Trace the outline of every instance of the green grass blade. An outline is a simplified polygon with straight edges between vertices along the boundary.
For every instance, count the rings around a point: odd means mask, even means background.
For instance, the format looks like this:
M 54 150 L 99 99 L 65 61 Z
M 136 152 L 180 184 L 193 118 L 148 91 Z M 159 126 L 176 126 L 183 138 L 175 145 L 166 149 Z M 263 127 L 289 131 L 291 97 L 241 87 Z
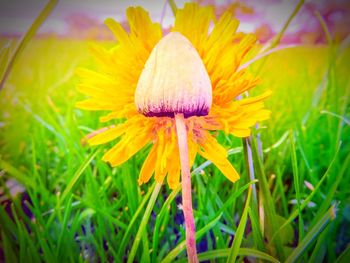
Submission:
M 20 171 L 9 163 L 2 159 L 0 159 L 0 168 L 4 170 L 8 173 L 19 182 L 25 186 L 30 188 L 34 188 L 35 186 L 35 182 L 31 180 L 31 178 Z
M 61 198 L 61 202 L 63 202 L 65 199 L 71 192 L 73 188 L 83 174 L 83 173 L 99 152 L 101 150 L 99 149 L 94 152 L 91 153 L 85 160 L 75 173 L 67 185 L 65 189 L 62 194 Z
M 153 232 L 152 253 L 152 262 L 156 262 L 158 251 L 159 238 L 159 234 L 161 226 L 161 222 L 162 223 L 166 213 L 169 208 L 170 203 L 172 202 L 178 193 L 177 189 L 172 191 L 165 201 L 158 215 L 157 214 L 156 224 Z
M 18 46 L 12 56 L 5 70 L 0 83 L 0 92 L 3 87 L 5 82 L 11 71 L 16 61 L 26 46 L 36 33 L 39 28 L 51 13 L 58 2 L 58 0 L 50 0 L 43 9 L 28 30 L 20 42 Z
M 125 189 L 129 189 L 126 191 L 126 195 L 128 202 L 128 208 L 131 214 L 134 214 L 137 209 L 140 199 L 139 189 L 138 184 L 135 183 L 137 180 L 136 176 L 137 172 L 131 167 L 135 167 L 135 158 L 132 158 L 129 162 L 122 165 L 118 170 L 120 175 L 123 179 L 121 181 Z
M 277 231 L 278 222 L 276 217 L 276 213 L 273 200 L 269 189 L 269 185 L 265 174 L 264 167 L 261 160 L 259 156 L 256 140 L 253 137 L 252 144 L 253 159 L 255 162 L 255 168 L 257 171 L 257 178 L 259 181 L 260 193 L 263 201 L 264 213 L 266 217 L 266 222 L 270 233 L 275 233 L 275 238 L 271 238 L 270 242 L 271 242 L 276 250 L 279 259 L 282 260 L 284 259 L 284 251 L 282 245 L 280 234 Z
M 1 228 L 2 232 L 8 236 L 17 236 L 18 234 L 17 229 L 15 223 L 8 215 L 6 210 L 4 206 L 0 206 L 0 221 L 2 229 Z
M 336 209 L 333 205 L 317 223 L 305 236 L 303 240 L 301 242 L 292 252 L 288 257 L 285 262 L 287 263 L 296 262 L 303 253 L 308 247 L 318 236 L 322 231 L 336 216 Z
M 174 16 L 176 15 L 177 9 L 178 9 L 176 4 L 174 0 L 168 0 L 168 2 L 170 6 Z
M 2 246 L 4 254 L 4 255 L 6 262 L 18 262 L 18 260 L 16 256 L 16 253 L 13 251 L 11 242 L 7 236 L 6 236 L 4 232 L 1 232 Z
M 251 223 L 252 232 L 251 232 L 253 237 L 253 241 L 255 245 L 255 247 L 259 249 L 264 251 L 265 249 L 265 245 L 263 235 L 260 228 L 259 217 L 258 212 L 257 205 L 252 202 L 251 207 L 251 208 L 248 212 Z
M 142 239 L 143 250 L 142 254 L 141 261 L 142 262 L 148 263 L 151 262 L 149 247 L 149 242 L 148 237 L 146 232 L 143 232 Z
M 136 211 L 131 220 L 130 223 L 129 223 L 119 247 L 118 252 L 119 256 L 122 257 L 126 246 L 128 241 L 129 241 L 131 233 L 132 233 L 133 226 L 134 226 L 138 217 L 146 203 L 150 196 L 154 190 L 155 186 L 155 182 L 149 189 L 147 193 L 142 200 Z
M 6 69 L 7 63 L 8 65 L 8 61 L 10 54 L 11 47 L 10 40 L 8 43 L 1 48 L 0 53 L 0 77 L 2 80 L 3 73 Z
M 310 257 L 308 256 L 309 263 L 310 262 L 324 262 L 327 249 L 327 245 L 329 237 L 329 235 L 330 225 L 328 225 L 323 231 L 318 238 L 316 244 L 313 249 Z
M 72 211 L 72 198 L 69 198 L 68 202 L 67 203 L 67 207 L 64 212 L 64 216 L 62 222 L 61 221 L 62 229 L 63 230 L 61 233 L 58 239 L 56 251 L 56 259 L 62 253 L 61 250 L 62 245 L 64 238 L 66 235 L 66 233 L 70 216 Z
M 247 224 L 248 212 L 250 208 L 250 202 L 252 190 L 252 187 L 249 187 L 248 192 L 248 194 L 246 202 L 240 222 L 235 235 L 234 238 L 227 261 L 231 263 L 235 262 L 238 255 L 239 249 L 241 245 L 243 238 L 246 225 Z
M 342 181 L 342 180 L 348 171 L 349 173 L 350 161 L 350 155 L 348 155 L 344 161 L 343 161 L 341 170 L 332 183 L 330 187 L 327 192 L 326 198 L 325 199 L 322 203 L 320 208 L 315 216 L 315 220 L 323 214 L 331 204 L 334 199 L 337 190 L 339 185 Z M 337 150 L 336 155 L 337 157 L 340 147 L 341 147 L 341 143 L 340 143 Z
M 162 186 L 162 185 L 163 184 L 157 183 L 154 189 L 147 206 L 144 214 L 142 218 L 141 223 L 132 246 L 130 253 L 129 253 L 127 262 L 129 263 L 133 262 L 140 242 L 143 234 L 146 229 L 149 218 L 157 198 L 159 193 Z
M 303 220 L 301 212 L 301 207 L 300 209 L 301 203 L 300 183 L 299 178 L 299 172 L 297 160 L 295 143 L 294 138 L 293 132 L 294 131 L 290 130 L 289 134 L 291 153 L 292 164 L 293 176 L 293 181 L 296 194 L 297 208 L 298 214 L 299 234 L 299 242 L 303 239 L 304 233 L 304 227 Z
M 238 254 L 239 256 L 243 256 L 252 257 L 265 260 L 276 263 L 280 262 L 279 261 L 273 257 L 265 253 L 254 249 L 246 248 L 240 248 Z
M 337 258 L 335 263 L 346 263 L 350 262 L 350 245 L 347 246 L 347 247 L 339 257 Z
M 333 40 L 332 42 L 332 37 L 329 29 L 327 25 L 327 23 L 321 15 L 319 11 L 317 10 L 316 9 L 315 14 L 321 25 L 321 27 L 323 30 L 325 34 L 327 41 L 327 42 L 329 45 L 332 44 Z
M 299 0 L 298 4 L 296 6 L 293 11 L 290 15 L 280 31 L 278 33 L 273 39 L 270 44 L 268 48 L 268 49 L 276 47 L 279 44 L 282 37 L 289 26 L 289 25 L 294 18 L 297 14 L 303 5 L 304 4 L 304 0 Z
M 348 125 L 350 125 L 350 120 L 345 117 L 335 113 L 325 110 L 321 110 L 320 113 L 323 114 L 327 114 L 337 118 L 341 120 Z M 347 95 L 346 98 L 348 98 Z
M 339 151 L 340 150 L 340 146 L 339 145 L 338 150 L 333 158 L 326 171 L 319 181 L 317 185 L 315 186 L 313 191 L 307 196 L 301 204 L 300 209 L 302 211 L 304 210 L 306 206 L 310 203 L 315 194 L 317 193 L 325 179 L 329 176 L 328 175 L 333 167 Z M 289 224 L 298 216 L 299 212 L 298 210 L 294 210 L 290 215 L 284 224 L 277 229 L 278 233 L 282 229 L 287 225 Z M 349 155 L 347 159 L 345 162 L 346 164 L 350 162 L 350 157 Z M 274 239 L 276 235 L 276 234 L 271 238 Z M 344 166 L 347 167 L 347 165 Z

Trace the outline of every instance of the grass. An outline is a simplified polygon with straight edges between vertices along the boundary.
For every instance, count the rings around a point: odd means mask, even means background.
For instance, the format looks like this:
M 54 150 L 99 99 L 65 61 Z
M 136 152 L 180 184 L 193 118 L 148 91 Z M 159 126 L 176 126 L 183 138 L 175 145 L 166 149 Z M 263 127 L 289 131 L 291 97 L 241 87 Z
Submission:
M 94 67 L 85 42 L 52 39 L 35 39 L 30 42 L 15 65 L 0 95 L 0 183 L 1 187 L 0 228 L 1 259 L 10 262 L 46 262 L 126 261 L 131 256 L 139 262 L 169 262 L 185 260 L 185 235 L 182 212 L 179 208 L 181 188 L 170 191 L 166 185 L 160 187 L 153 182 L 139 187 L 136 180 L 146 153 L 142 151 L 122 166 L 113 169 L 100 160 L 107 147 L 91 148 L 80 143 L 84 135 L 100 127 L 98 120 L 100 113 L 77 110 L 73 105 L 83 97 L 74 90 L 77 80 L 73 72 L 77 66 Z M 349 198 L 350 168 L 350 114 L 349 105 L 350 81 L 346 62 L 350 60 L 350 49 L 346 48 L 340 54 L 338 45 L 322 46 L 302 46 L 279 51 L 252 65 L 251 71 L 263 80 L 253 94 L 270 87 L 274 93 L 266 103 L 272 114 L 271 120 L 261 123 L 255 133 L 260 135 L 264 154 L 261 159 L 256 139 L 250 141 L 257 180 L 250 181 L 245 162 L 242 140 L 218 133 L 218 139 L 231 152 L 230 159 L 241 175 L 239 182 L 232 184 L 211 164 L 197 156 L 192 174 L 194 211 L 197 231 L 197 245 L 200 260 L 220 262 L 229 259 L 239 261 L 255 258 L 268 262 L 286 261 L 293 262 L 312 260 L 316 262 L 347 262 L 349 258 L 350 202 Z M 257 196 L 248 197 L 248 191 L 255 184 Z M 21 184 L 23 189 L 14 189 Z M 3 38 L 2 46 L 7 42 Z M 11 179 L 15 184 L 10 186 Z

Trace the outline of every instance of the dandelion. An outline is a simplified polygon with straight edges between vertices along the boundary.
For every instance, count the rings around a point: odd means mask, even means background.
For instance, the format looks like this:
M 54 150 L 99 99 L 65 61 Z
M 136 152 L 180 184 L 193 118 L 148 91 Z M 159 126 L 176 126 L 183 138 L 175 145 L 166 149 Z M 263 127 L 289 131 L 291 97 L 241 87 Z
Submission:
M 199 6 L 193 3 L 188 3 L 176 13 L 175 23 L 169 34 L 163 36 L 160 24 L 151 21 L 146 11 L 139 7 L 131 7 L 127 9 L 127 16 L 130 27 L 130 33 L 125 32 L 120 24 L 111 19 L 106 20 L 107 26 L 111 29 L 118 41 L 117 45 L 109 50 L 94 45 L 91 50 L 100 67 L 99 72 L 81 68 L 77 71 L 82 80 L 77 89 L 91 98 L 76 104 L 80 109 L 109 111 L 106 116 L 101 117 L 102 122 L 118 120 L 118 124 L 105 129 L 88 139 L 89 145 L 99 145 L 118 139 L 117 143 L 103 155 L 103 160 L 115 167 L 125 162 L 143 148 L 151 146 L 147 157 L 142 165 L 138 181 L 140 185 L 149 181 L 153 174 L 156 181 L 161 184 L 165 178 L 171 190 L 176 188 L 180 181 L 180 169 L 182 176 L 182 198 L 185 221 L 188 257 L 191 262 L 196 262 L 196 254 L 191 196 L 190 168 L 197 154 L 211 161 L 231 182 L 239 180 L 239 175 L 227 158 L 227 150 L 218 143 L 211 131 L 221 131 L 239 137 L 246 137 L 250 135 L 252 126 L 259 121 L 266 120 L 269 116 L 270 112 L 264 108 L 263 100 L 271 93 L 268 91 L 259 96 L 236 100 L 238 96 L 255 86 L 259 82 L 247 72 L 239 68 L 247 53 L 255 44 L 254 35 L 237 34 L 238 21 L 229 13 L 224 13 L 218 21 L 215 20 L 212 8 Z

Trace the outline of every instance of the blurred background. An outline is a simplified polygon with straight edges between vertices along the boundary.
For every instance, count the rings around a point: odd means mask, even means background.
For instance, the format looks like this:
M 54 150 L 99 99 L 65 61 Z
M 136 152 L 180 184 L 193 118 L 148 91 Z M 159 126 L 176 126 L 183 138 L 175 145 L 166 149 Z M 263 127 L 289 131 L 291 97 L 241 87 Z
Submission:
M 41 27 L 37 35 L 41 37 L 50 35 L 67 38 L 88 39 L 113 39 L 112 34 L 103 24 L 104 18 L 111 17 L 123 23 L 127 28 L 124 10 L 129 6 L 142 6 L 149 11 L 151 18 L 155 21 L 161 22 L 164 28 L 169 28 L 173 21 L 173 15 L 169 6 L 163 1 L 148 1 L 144 0 L 134 1 L 118 0 L 120 1 L 106 0 L 102 1 L 62 0 L 57 5 L 54 11 Z M 345 38 L 350 30 L 350 1 L 342 0 L 331 1 L 321 0 L 306 0 L 302 9 L 291 23 L 282 39 L 282 43 L 325 43 L 325 37 L 315 12 L 319 12 L 326 22 L 335 39 L 339 41 Z M 201 4 L 214 6 L 218 16 L 225 10 L 231 10 L 241 22 L 239 30 L 245 32 L 255 32 L 261 42 L 265 42 L 272 38 L 281 28 L 298 2 L 297 0 L 288 1 L 284 0 L 244 1 L 196 0 Z M 19 36 L 26 31 L 47 1 L 42 0 L 16 1 L 1 1 L 0 18 L 0 34 L 4 36 Z M 178 7 L 182 7 L 186 0 L 176 0 Z

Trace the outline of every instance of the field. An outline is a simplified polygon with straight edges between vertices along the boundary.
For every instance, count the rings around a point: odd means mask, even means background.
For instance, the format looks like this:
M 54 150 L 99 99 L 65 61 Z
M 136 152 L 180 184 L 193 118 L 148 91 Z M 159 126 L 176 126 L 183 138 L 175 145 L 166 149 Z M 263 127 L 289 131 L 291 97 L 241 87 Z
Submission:
M 89 54 L 87 42 L 48 38 L 32 40 L 21 55 L 0 95 L 0 202 L 0 261 L 13 262 L 85 262 L 126 261 L 132 255 L 138 262 L 186 262 L 185 234 L 181 208 L 181 188 L 171 191 L 165 183 L 158 193 L 154 180 L 140 187 L 137 183 L 138 174 L 147 153 L 145 149 L 120 167 L 112 168 L 100 159 L 108 146 L 91 147 L 81 143 L 85 135 L 101 127 L 99 120 L 100 112 L 80 111 L 74 104 L 84 97 L 74 89 L 79 79 L 74 74 L 78 66 L 95 67 Z M 349 72 L 350 48 L 333 45 L 297 46 L 276 52 L 254 63 L 250 70 L 261 78 L 261 83 L 251 94 L 270 88 L 273 92 L 265 106 L 273 112 L 270 119 L 258 125 L 250 142 L 252 151 L 256 180 L 250 180 L 245 158 L 244 140 L 218 133 L 218 139 L 230 153 L 230 160 L 242 176 L 238 183 L 232 184 L 209 162 L 197 156 L 192 171 L 193 202 L 197 233 L 197 249 L 201 260 L 226 261 L 227 256 L 235 249 L 238 254 L 237 262 L 256 259 L 268 262 L 349 262 L 350 222 L 350 76 Z M 254 185 L 251 201 L 247 202 L 249 185 Z

